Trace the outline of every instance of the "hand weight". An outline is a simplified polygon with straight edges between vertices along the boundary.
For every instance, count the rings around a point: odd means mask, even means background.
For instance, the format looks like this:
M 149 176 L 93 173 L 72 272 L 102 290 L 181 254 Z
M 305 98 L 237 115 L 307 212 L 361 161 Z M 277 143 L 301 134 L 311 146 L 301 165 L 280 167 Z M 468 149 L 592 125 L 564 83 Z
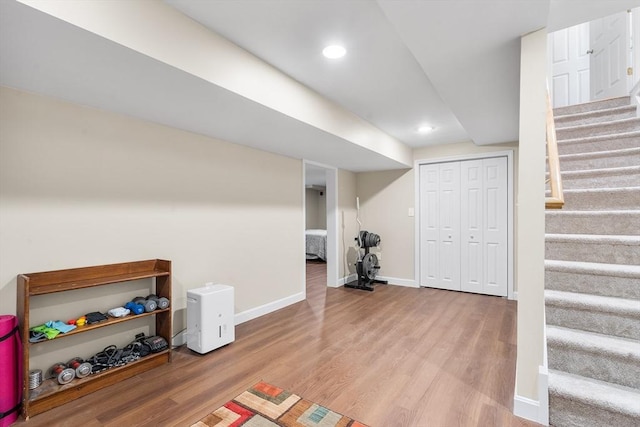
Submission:
M 148 299 L 146 299 L 143 297 L 135 297 L 133 300 L 134 303 L 139 304 L 143 306 L 145 312 L 151 312 L 155 310 L 158 306 L 156 301 Z
M 124 307 L 129 310 L 134 314 L 140 314 L 144 312 L 146 308 L 142 305 L 131 301 L 126 303 Z
M 158 309 L 164 309 L 168 308 L 170 304 L 168 299 L 165 297 L 159 297 L 154 294 L 152 294 L 147 297 L 148 300 L 152 300 L 156 302 Z

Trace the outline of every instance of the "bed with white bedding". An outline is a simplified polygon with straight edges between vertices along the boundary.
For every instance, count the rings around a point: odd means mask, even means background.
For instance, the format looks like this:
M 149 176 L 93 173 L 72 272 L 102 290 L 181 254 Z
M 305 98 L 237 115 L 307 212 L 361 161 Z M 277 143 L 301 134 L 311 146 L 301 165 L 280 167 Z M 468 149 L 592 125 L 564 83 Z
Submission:
M 326 249 L 327 231 L 320 229 L 310 229 L 305 231 L 306 239 L 306 259 L 320 259 L 326 262 Z

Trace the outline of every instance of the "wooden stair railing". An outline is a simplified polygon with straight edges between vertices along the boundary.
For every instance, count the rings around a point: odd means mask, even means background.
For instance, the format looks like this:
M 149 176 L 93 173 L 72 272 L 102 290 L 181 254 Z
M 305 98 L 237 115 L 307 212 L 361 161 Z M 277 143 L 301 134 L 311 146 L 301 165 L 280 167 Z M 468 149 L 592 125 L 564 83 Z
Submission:
M 559 159 L 553 113 L 550 100 L 549 92 L 547 92 L 546 136 L 547 159 L 549 174 L 548 181 L 550 185 L 551 195 L 545 198 L 545 209 L 561 209 L 564 204 L 564 200 L 561 175 L 560 172 Z

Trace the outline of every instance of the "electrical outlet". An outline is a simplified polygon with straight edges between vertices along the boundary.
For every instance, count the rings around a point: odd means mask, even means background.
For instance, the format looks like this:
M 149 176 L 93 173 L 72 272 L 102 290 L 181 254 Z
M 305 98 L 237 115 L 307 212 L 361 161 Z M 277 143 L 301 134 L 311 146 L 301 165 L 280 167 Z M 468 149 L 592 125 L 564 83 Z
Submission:
M 415 213 L 415 212 L 414 208 L 408 208 L 408 216 L 410 217 L 414 217 Z

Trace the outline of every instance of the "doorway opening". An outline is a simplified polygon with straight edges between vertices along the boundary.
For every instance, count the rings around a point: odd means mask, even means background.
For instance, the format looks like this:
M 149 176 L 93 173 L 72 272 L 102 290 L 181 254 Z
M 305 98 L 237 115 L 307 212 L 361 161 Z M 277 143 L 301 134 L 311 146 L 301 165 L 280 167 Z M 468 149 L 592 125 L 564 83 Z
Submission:
M 337 259 L 338 255 L 337 238 L 338 226 L 337 219 L 337 168 L 309 161 L 303 161 L 304 185 L 303 193 L 304 205 L 304 230 L 305 252 L 305 267 L 310 266 L 317 272 L 326 272 L 326 285 L 332 287 L 338 287 L 338 266 Z

